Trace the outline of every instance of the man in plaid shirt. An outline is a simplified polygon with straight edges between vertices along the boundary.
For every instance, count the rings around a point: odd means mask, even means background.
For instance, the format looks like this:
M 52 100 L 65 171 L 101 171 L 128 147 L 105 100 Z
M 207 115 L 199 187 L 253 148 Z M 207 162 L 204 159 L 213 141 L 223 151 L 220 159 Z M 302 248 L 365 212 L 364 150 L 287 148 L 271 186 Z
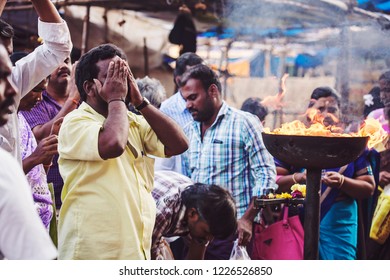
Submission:
M 194 121 L 184 128 L 190 142 L 189 148 L 185 153 L 184 159 L 186 175 L 196 182 L 207 184 L 215 184 L 225 188 L 231 193 L 236 202 L 238 221 L 238 245 L 248 245 L 251 240 L 253 222 L 258 220 L 258 214 L 259 210 L 254 207 L 253 198 L 265 194 L 269 191 L 276 189 L 275 179 L 276 175 L 276 170 L 273 158 L 265 147 L 261 135 L 263 127 L 255 115 L 228 106 L 223 100 L 221 94 L 221 84 L 215 72 L 206 65 L 196 65 L 185 72 L 181 79 L 180 88 L 188 110 L 192 115 Z M 206 252 L 206 259 L 228 259 L 236 236 L 232 236 L 225 240 L 214 240 Z
M 237 227 L 235 202 L 229 192 L 215 185 L 194 184 L 188 177 L 172 171 L 155 171 L 154 188 L 152 194 L 156 202 L 156 220 L 153 232 L 151 253 L 152 259 L 167 259 L 167 245 L 163 237 L 186 236 L 189 244 L 188 259 L 203 259 L 206 248 L 210 240 L 215 237 L 220 238 L 224 238 L 234 233 Z

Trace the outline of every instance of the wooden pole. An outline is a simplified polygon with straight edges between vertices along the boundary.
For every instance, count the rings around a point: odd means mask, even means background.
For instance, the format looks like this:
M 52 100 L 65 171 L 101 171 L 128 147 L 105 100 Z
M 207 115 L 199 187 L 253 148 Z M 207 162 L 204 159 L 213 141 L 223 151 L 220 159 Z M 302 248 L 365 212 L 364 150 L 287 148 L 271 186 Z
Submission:
M 108 21 L 108 8 L 105 8 L 103 17 L 104 23 L 104 41 L 105 43 L 109 43 L 109 39 L 108 36 L 109 32 Z
M 143 48 L 144 62 L 144 69 L 145 75 L 146 77 L 149 73 L 148 57 L 147 40 L 145 36 L 143 39 L 144 44 Z
M 82 34 L 81 51 L 81 55 L 82 55 L 88 50 L 88 46 L 89 28 L 90 11 L 90 7 L 89 3 L 86 7 L 86 14 L 83 20 L 83 30 Z

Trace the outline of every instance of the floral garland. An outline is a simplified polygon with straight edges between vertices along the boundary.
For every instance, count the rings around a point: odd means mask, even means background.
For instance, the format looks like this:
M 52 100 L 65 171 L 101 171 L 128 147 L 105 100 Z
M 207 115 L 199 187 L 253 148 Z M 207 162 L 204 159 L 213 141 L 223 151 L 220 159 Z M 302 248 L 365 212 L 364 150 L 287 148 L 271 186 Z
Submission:
M 272 199 L 284 199 L 301 198 L 305 198 L 306 196 L 306 185 L 300 184 L 293 184 L 295 185 L 291 186 L 291 193 L 284 192 L 280 194 L 271 194 L 273 193 L 268 194 L 267 198 Z

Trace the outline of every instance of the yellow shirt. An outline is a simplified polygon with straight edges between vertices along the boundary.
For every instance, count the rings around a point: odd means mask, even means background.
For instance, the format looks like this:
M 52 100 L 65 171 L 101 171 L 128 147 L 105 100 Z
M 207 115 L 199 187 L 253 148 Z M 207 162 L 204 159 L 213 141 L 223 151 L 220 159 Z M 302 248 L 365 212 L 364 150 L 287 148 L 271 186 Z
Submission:
M 164 147 L 144 118 L 129 112 L 128 117 L 130 122 L 128 143 L 124 153 L 119 157 L 112 159 L 104 160 L 99 156 L 98 147 L 98 135 L 103 126 L 105 118 L 84 102 L 79 108 L 66 116 L 59 133 L 59 169 L 64 181 L 61 199 L 63 203 L 59 215 L 59 259 L 150 259 L 151 238 L 155 220 L 155 203 L 152 197 L 151 192 L 153 185 L 153 161 L 145 154 L 164 157 Z

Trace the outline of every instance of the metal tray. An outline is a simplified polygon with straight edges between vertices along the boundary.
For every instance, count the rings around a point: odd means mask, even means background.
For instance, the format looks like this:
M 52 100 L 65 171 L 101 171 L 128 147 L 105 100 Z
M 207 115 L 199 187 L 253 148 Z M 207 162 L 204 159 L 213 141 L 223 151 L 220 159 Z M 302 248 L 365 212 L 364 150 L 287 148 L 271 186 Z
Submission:
M 257 198 L 254 200 L 254 204 L 256 208 L 260 208 L 264 207 L 268 205 L 276 205 L 280 204 L 285 203 L 285 204 L 294 205 L 304 204 L 305 200 L 305 198 L 295 198 L 289 199 L 285 198 L 265 199 L 261 198 Z

